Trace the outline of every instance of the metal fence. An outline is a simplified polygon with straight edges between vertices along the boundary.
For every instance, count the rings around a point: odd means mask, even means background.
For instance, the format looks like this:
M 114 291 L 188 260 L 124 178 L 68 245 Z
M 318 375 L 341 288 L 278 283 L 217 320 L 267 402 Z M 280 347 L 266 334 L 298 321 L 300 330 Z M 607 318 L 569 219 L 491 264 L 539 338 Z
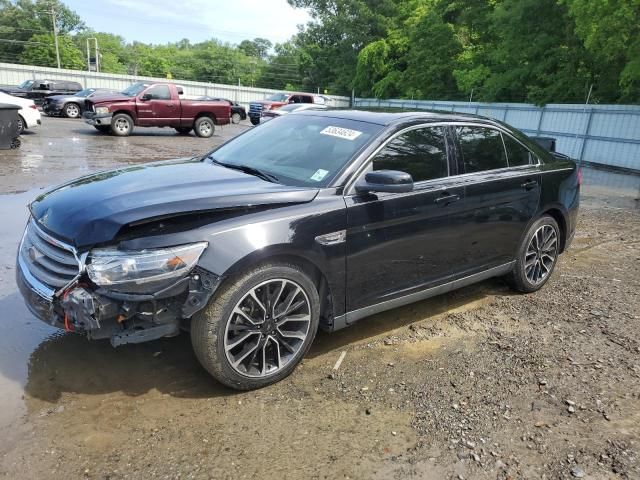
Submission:
M 167 81 L 167 78 L 161 78 L 72 70 L 14 64 L 0 63 L 0 85 L 17 85 L 28 79 L 70 80 L 80 82 L 84 87 L 107 88 L 121 90 L 138 81 Z M 209 95 L 215 97 L 227 98 L 246 106 L 250 101 L 264 98 L 268 95 L 280 91 L 276 90 L 236 85 L 229 85 L 173 79 L 170 81 L 183 86 L 187 95 Z M 330 99 L 329 106 L 336 107 L 344 107 L 350 105 L 350 97 L 323 95 Z
M 614 105 L 593 105 L 551 104 L 541 107 L 529 104 L 397 100 L 355 99 L 355 105 L 363 107 L 391 107 L 409 109 L 430 109 L 478 114 L 496 119 L 509 124 L 532 136 L 549 136 L 557 139 L 556 150 L 579 160 L 601 165 L 623 168 L 640 172 L 640 106 Z

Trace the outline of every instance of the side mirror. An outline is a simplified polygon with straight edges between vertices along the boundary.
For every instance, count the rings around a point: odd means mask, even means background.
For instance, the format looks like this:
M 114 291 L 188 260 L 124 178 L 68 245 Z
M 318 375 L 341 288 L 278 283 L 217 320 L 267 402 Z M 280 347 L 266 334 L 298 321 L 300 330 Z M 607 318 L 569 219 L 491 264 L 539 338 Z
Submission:
M 374 192 L 405 193 L 413 190 L 413 180 L 410 174 L 401 171 L 389 170 L 382 170 L 378 171 L 373 171 L 366 174 L 364 181 L 358 182 L 355 186 L 356 191 L 360 193 Z
M 141 96 L 141 100 L 144 101 L 148 101 L 152 99 L 152 94 L 148 93 L 145 93 Z

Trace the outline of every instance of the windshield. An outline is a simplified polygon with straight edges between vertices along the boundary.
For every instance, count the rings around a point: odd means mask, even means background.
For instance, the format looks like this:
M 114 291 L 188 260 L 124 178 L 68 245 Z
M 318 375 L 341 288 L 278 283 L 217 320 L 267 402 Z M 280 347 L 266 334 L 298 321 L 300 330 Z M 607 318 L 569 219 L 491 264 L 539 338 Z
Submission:
M 78 92 L 74 95 L 76 96 L 81 97 L 87 97 L 92 94 L 95 90 L 96 89 L 85 89 Z
M 284 93 L 276 93 L 278 94 L 273 94 L 265 98 L 269 101 L 284 102 L 288 100 L 289 95 Z
M 230 141 L 211 153 L 209 158 L 218 163 L 253 168 L 276 178 L 278 182 L 286 185 L 312 187 L 326 187 L 338 173 L 383 127 L 369 123 L 330 117 L 296 115 L 282 117 L 265 123 Z
M 18 88 L 25 89 L 29 89 L 35 82 L 34 80 L 26 80 L 19 85 Z
M 141 82 L 138 82 L 133 84 L 121 92 L 124 95 L 131 97 L 133 97 L 137 95 L 142 92 L 145 88 L 149 86 L 149 84 Z

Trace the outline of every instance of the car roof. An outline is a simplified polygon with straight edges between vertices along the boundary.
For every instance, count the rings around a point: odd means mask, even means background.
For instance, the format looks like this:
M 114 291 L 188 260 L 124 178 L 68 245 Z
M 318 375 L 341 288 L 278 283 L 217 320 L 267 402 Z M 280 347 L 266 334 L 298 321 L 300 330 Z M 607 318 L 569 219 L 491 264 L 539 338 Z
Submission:
M 429 122 L 452 121 L 465 121 L 489 123 L 497 125 L 501 123 L 492 119 L 478 115 L 448 112 L 433 110 L 405 111 L 398 109 L 331 109 L 329 110 L 302 110 L 297 114 L 302 115 L 307 115 L 328 117 L 365 122 L 386 126 L 399 123 L 403 123 L 415 120 Z

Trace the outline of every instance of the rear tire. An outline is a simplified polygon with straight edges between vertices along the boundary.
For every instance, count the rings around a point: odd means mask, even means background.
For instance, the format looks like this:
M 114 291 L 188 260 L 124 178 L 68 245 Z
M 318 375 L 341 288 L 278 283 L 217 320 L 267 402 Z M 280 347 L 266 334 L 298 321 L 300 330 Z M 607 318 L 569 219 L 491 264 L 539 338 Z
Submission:
M 194 130 L 197 136 L 203 138 L 207 138 L 211 137 L 214 133 L 215 129 L 215 125 L 213 119 L 207 116 L 202 116 L 197 118 L 194 124 Z
M 174 129 L 176 130 L 178 134 L 183 135 L 187 135 L 192 131 L 192 127 L 178 127 Z
M 239 390 L 247 390 L 259 388 L 278 382 L 290 374 L 308 351 L 315 337 L 319 322 L 320 303 L 318 293 L 314 283 L 298 266 L 290 264 L 268 264 L 254 268 L 231 280 L 218 291 L 205 309 L 194 316 L 191 322 L 191 339 L 196 356 L 205 369 L 215 378 L 226 386 Z
M 129 115 L 122 113 L 113 116 L 110 129 L 112 134 L 123 137 L 128 136 L 132 133 L 134 126 L 133 119 Z
M 556 221 L 552 216 L 544 215 L 532 224 L 525 235 L 517 253 L 516 262 L 513 271 L 504 278 L 514 290 L 524 293 L 530 293 L 539 290 L 550 278 L 558 259 L 561 238 L 560 230 Z
M 259 124 L 260 124 L 260 118 L 258 117 L 250 117 L 251 124 L 255 126 Z
M 241 115 L 238 113 L 233 113 L 231 117 L 231 120 L 233 124 L 238 124 L 241 120 Z
M 19 114 L 18 116 L 17 131 L 17 135 L 21 135 L 24 133 L 25 129 L 25 121 Z
M 64 110 L 64 115 L 68 118 L 79 118 L 81 114 L 81 111 L 79 105 L 75 103 L 69 103 L 64 106 L 63 112 Z

